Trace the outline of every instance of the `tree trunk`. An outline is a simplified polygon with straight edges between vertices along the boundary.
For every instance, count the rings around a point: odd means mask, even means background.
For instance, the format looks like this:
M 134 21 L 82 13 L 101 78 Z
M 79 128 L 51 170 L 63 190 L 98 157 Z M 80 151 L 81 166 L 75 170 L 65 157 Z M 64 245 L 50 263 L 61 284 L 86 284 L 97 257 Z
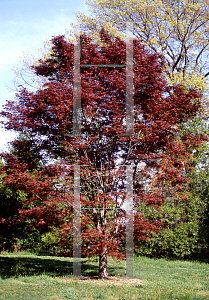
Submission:
M 108 275 L 107 260 L 107 249 L 105 245 L 102 250 L 101 256 L 100 254 L 99 256 L 99 279 L 108 279 Z
M 101 253 L 99 256 L 99 279 L 108 279 L 108 275 L 107 260 L 107 247 L 105 246 L 103 246 Z M 104 234 L 104 237 L 106 241 L 106 236 L 105 232 L 102 232 L 100 226 L 96 209 L 94 208 L 93 207 L 94 219 L 94 223 L 96 228 L 99 232 Z M 106 210 L 103 208 L 100 212 L 100 216 L 101 226 L 106 228 L 107 221 L 106 218 Z

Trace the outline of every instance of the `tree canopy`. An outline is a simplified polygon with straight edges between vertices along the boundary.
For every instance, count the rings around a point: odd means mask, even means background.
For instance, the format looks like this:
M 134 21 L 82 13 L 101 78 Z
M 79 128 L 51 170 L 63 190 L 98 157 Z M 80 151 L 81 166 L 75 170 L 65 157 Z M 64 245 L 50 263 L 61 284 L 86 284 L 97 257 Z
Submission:
M 143 202 L 158 209 L 164 200 L 163 195 L 146 191 L 140 183 L 140 176 L 151 177 L 141 166 L 143 162 L 147 167 L 164 172 L 172 185 L 183 184 L 186 179 L 184 175 L 185 161 L 187 157 L 187 147 L 198 146 L 205 139 L 204 135 L 186 134 L 179 140 L 179 129 L 177 125 L 195 117 L 201 108 L 201 93 L 193 88 L 186 89 L 180 85 L 169 85 L 164 76 L 165 61 L 162 55 L 151 53 L 135 38 L 134 43 L 134 135 L 126 136 L 126 43 L 119 38 L 113 39 L 103 28 L 100 33 L 104 46 L 94 43 L 85 35 L 80 36 L 81 51 L 80 55 L 81 89 L 81 135 L 77 136 L 73 135 L 73 110 L 74 44 L 66 40 L 64 36 L 53 37 L 51 41 L 53 45 L 51 56 L 44 60 L 40 60 L 38 65 L 33 67 L 35 74 L 49 80 L 44 86 L 35 92 L 30 92 L 22 86 L 14 101 L 8 101 L 1 113 L 8 120 L 3 122 L 5 129 L 12 129 L 21 133 L 28 132 L 36 147 L 57 163 L 46 164 L 41 170 L 30 170 L 28 161 L 20 161 L 16 155 L 2 154 L 5 164 L 1 169 L 7 187 L 27 191 L 27 196 L 20 211 L 20 218 L 32 218 L 31 226 L 57 226 L 62 234 L 62 244 L 72 245 L 73 212 L 73 182 L 74 166 L 77 162 L 80 166 L 81 198 L 81 223 L 82 253 L 88 255 L 99 255 L 100 259 L 99 278 L 108 278 L 107 255 L 123 259 L 124 255 L 118 246 L 125 237 L 125 229 L 119 221 L 125 216 L 125 211 L 122 207 L 126 194 L 126 183 L 124 167 L 133 164 L 134 211 L 134 241 L 147 238 L 147 232 L 159 230 L 162 224 L 156 221 L 150 222 L 135 210 Z M 112 66 L 112 64 L 122 65 L 124 66 Z
M 120 36 L 124 41 L 126 32 L 126 22 L 132 22 L 133 26 L 133 35 L 137 38 L 152 51 L 162 53 L 166 61 L 166 73 L 168 81 L 181 83 L 206 90 L 207 86 L 209 73 L 207 61 L 209 46 L 208 40 L 209 20 L 209 10 L 208 1 L 204 0 L 185 0 L 181 1 L 157 0 L 148 0 L 144 1 L 138 0 L 125 1 L 119 0 L 92 0 L 86 2 L 91 12 L 91 16 L 86 16 L 85 13 L 78 11 L 76 14 L 77 20 L 81 25 L 82 32 L 90 36 L 95 40 L 101 42 L 99 35 L 100 28 L 103 26 L 108 32 L 114 36 Z M 204 110 L 208 112 L 208 103 L 205 103 Z

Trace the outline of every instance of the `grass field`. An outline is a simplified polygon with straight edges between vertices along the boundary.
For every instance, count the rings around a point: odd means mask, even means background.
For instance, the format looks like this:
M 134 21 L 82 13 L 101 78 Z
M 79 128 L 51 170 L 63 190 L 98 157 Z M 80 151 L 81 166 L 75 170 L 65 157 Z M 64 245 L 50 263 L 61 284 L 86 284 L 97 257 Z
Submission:
M 100 299 L 117 300 L 140 299 L 158 299 L 162 300 L 167 299 L 173 300 L 188 299 L 209 299 L 209 264 L 205 263 L 185 261 L 171 261 L 164 259 L 152 259 L 144 257 L 135 257 L 134 264 L 134 277 L 143 279 L 143 284 L 137 284 L 130 286 L 124 283 L 120 286 L 113 284 L 102 284 L 98 284 L 89 280 L 78 281 L 72 276 L 73 270 L 72 258 L 65 258 L 45 256 L 38 256 L 34 254 L 24 252 L 16 253 L 5 253 L 0 254 L 0 271 L 1 275 L 0 284 L 0 299 L 5 300 L 40 300 L 55 299 L 59 300 L 70 299 L 86 299 L 93 300 Z M 116 263 L 110 258 L 108 258 L 109 276 L 125 277 L 125 262 Z M 94 276 L 98 275 L 98 262 L 82 262 L 82 276 Z M 86 259 L 81 260 L 86 261 Z

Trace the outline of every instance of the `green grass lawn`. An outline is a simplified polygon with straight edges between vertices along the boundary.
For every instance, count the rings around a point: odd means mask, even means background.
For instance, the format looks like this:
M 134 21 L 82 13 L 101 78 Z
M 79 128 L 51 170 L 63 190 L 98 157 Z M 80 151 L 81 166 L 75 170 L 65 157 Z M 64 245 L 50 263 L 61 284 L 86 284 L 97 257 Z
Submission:
M 0 284 L 0 299 L 9 300 L 18 300 L 22 299 L 29 300 L 40 300 L 55 299 L 59 300 L 66 299 L 86 299 L 93 300 L 100 299 L 117 300 L 140 299 L 158 299 L 162 300 L 167 299 L 209 299 L 209 264 L 205 263 L 185 261 L 181 260 L 175 261 L 171 261 L 164 259 L 152 259 L 144 257 L 135 257 L 134 264 L 134 275 L 137 279 L 143 277 L 144 283 L 132 286 L 125 284 L 121 286 L 111 285 L 96 285 L 88 281 L 79 282 L 76 280 L 72 280 L 73 267 L 72 258 L 64 258 L 49 256 L 38 256 L 34 254 L 23 252 L 18 253 L 1 253 L 0 258 L 0 271 L 1 275 Z M 109 276 L 125 277 L 125 262 L 115 263 L 112 258 L 108 258 Z M 98 275 L 98 262 L 82 262 L 82 276 L 88 276 Z M 81 260 L 86 261 L 86 259 Z

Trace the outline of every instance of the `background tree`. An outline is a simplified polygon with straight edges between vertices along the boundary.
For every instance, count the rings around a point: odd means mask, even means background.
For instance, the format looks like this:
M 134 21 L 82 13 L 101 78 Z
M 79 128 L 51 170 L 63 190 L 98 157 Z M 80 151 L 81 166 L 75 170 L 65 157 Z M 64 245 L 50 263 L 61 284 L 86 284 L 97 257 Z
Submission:
M 17 149 L 13 148 L 11 152 L 2 154 L 2 158 L 4 158 L 4 163 L 1 164 L 1 193 L 0 204 L 1 208 L 0 223 L 0 232 L 1 240 L 0 249 L 12 251 L 15 250 L 27 250 L 37 252 L 44 250 L 49 250 L 49 247 L 54 246 L 54 242 L 60 240 L 56 229 L 58 225 L 62 223 L 62 220 L 57 220 L 56 216 L 56 212 L 51 211 L 45 207 L 38 209 L 36 207 L 41 204 L 41 199 L 45 199 L 47 194 L 45 189 L 47 189 L 46 183 L 43 183 L 43 175 L 38 176 L 40 168 L 36 164 L 36 168 L 34 168 L 34 157 L 28 153 L 28 158 L 21 148 L 20 154 L 18 158 L 14 156 L 13 151 L 17 153 Z M 27 162 L 22 162 L 26 158 Z M 46 222 L 42 222 L 44 217 Z M 56 251 L 61 250 L 56 247 Z M 48 242 L 51 238 L 51 244 Z
M 22 236 L 23 232 L 23 228 L 20 223 L 19 220 L 19 212 L 18 212 L 20 207 L 19 203 L 19 199 L 25 195 L 19 191 L 16 191 L 12 190 L 5 186 L 3 182 L 4 174 L 1 174 L 0 177 L 0 250 L 12 250 L 16 241 L 18 237 Z M 3 163 L 1 161 L 1 168 L 3 167 Z
M 168 181 L 162 173 L 153 178 L 150 188 L 160 192 L 164 195 L 166 199 L 159 212 L 152 207 L 147 207 L 142 204 L 138 211 L 142 213 L 150 221 L 157 220 L 163 222 L 164 228 L 160 231 L 152 235 L 149 233 L 150 240 L 144 241 L 138 241 L 139 248 L 137 252 L 142 255 L 147 255 L 151 257 L 185 258 L 196 259 L 202 259 L 208 256 L 208 180 L 208 145 L 206 141 L 199 148 L 189 146 L 188 152 L 192 154 L 190 160 L 186 160 L 185 174 L 190 180 L 182 186 L 176 186 L 172 188 Z M 182 134 L 189 133 L 198 134 L 201 132 L 208 136 L 208 125 L 199 116 L 192 121 L 193 127 L 188 124 L 189 129 L 183 129 Z
M 4 174 L 1 175 L 1 199 L 0 203 L 1 207 L 1 215 L 0 220 L 4 220 L 0 222 L 1 240 L 0 250 L 25 250 L 41 253 L 52 250 L 50 254 L 59 253 L 66 250 L 58 245 L 53 245 L 59 241 L 59 233 L 56 227 L 55 228 L 52 224 L 44 227 L 38 226 L 33 226 L 34 224 L 27 216 L 23 217 L 21 213 L 22 210 L 26 211 L 26 209 L 30 210 L 30 208 L 34 206 L 33 200 L 30 204 L 29 198 L 30 200 L 29 194 L 25 190 L 19 190 L 17 186 L 13 185 L 8 188 L 4 183 Z M 40 150 L 34 140 L 30 138 L 30 133 L 23 133 L 13 141 L 9 143 L 9 157 L 11 158 L 15 156 L 18 162 L 18 164 L 27 165 L 27 170 L 25 170 L 27 176 L 36 172 L 44 169 L 44 165 L 47 163 L 47 157 L 46 153 L 40 153 Z M 1 168 L 5 169 L 8 174 L 14 171 L 9 167 L 14 168 L 14 159 L 12 165 L 7 158 L 4 164 L 2 162 Z
M 28 169 L 31 170 L 40 170 L 47 162 L 47 154 L 43 152 L 41 152 L 39 147 L 38 146 L 38 141 L 32 136 L 30 136 L 30 132 L 22 132 L 16 139 L 9 143 L 9 153 L 17 157 L 19 162 L 24 164 L 25 163 L 29 164 L 28 165 Z
M 209 71 L 207 65 L 207 59 L 209 47 L 208 39 L 209 19 L 209 12 L 208 1 L 202 0 L 195 1 L 193 0 L 173 1 L 163 0 L 150 0 L 142 1 L 136 0 L 128 1 L 116 0 L 110 1 L 98 0 L 86 1 L 92 14 L 89 17 L 80 11 L 76 13 L 77 20 L 81 25 L 81 31 L 96 40 L 102 42 L 99 38 L 99 32 L 102 25 L 108 32 L 114 36 L 118 36 L 124 40 L 126 31 L 126 22 L 133 22 L 133 34 L 152 51 L 162 53 L 166 61 L 166 73 L 168 81 L 182 83 L 188 86 L 204 89 L 206 92 Z M 206 99 L 204 99 L 204 111 L 208 113 L 208 104 Z
M 25 88 L 21 89 L 15 101 L 8 101 L 0 115 L 7 117 L 8 121 L 4 121 L 5 128 L 22 132 L 27 130 L 33 138 L 37 140 L 40 151 L 45 151 L 49 157 L 57 160 L 58 164 L 48 165 L 42 170 L 28 172 L 28 162 L 21 164 L 15 156 L 3 155 L 8 165 L 1 171 L 5 174 L 4 181 L 8 187 L 15 186 L 28 193 L 27 203 L 32 203 L 30 209 L 21 210 L 22 217 L 32 218 L 33 226 L 47 226 L 51 224 L 60 228 L 63 234 L 63 240 L 72 244 L 73 202 L 72 187 L 73 165 L 78 161 L 81 171 L 81 213 L 82 253 L 89 255 L 99 255 L 99 278 L 108 278 L 107 255 L 124 259 L 124 255 L 119 250 L 118 245 L 124 238 L 124 228 L 119 222 L 125 215 L 122 205 L 125 200 L 125 173 L 124 166 L 134 163 L 134 204 L 135 210 L 143 200 L 147 205 L 153 205 L 157 210 L 165 198 L 155 192 L 147 193 L 140 184 L 138 174 L 146 175 L 144 171 L 136 172 L 142 163 L 148 167 L 166 171 L 162 167 L 164 160 L 169 160 L 169 165 L 166 169 L 167 177 L 173 184 L 183 184 L 184 155 L 187 155 L 186 146 L 189 141 L 197 145 L 204 139 L 203 135 L 198 136 L 186 135 L 180 144 L 176 144 L 176 138 L 179 134 L 178 124 L 196 116 L 201 107 L 201 93 L 190 87 L 187 91 L 180 85 L 168 85 L 163 77 L 164 63 L 163 57 L 157 54 L 151 54 L 142 46 L 138 40 L 134 40 L 134 84 L 135 88 L 134 99 L 134 115 L 135 123 L 133 136 L 126 136 L 125 119 L 126 115 L 125 100 L 126 73 L 125 67 L 87 67 L 81 66 L 81 136 L 73 137 L 73 65 L 74 45 L 64 39 L 64 35 L 52 38 L 53 50 L 50 57 L 45 60 L 40 60 L 39 65 L 34 67 L 35 73 L 48 79 L 43 89 L 39 89 L 35 92 L 28 92 Z M 105 65 L 110 64 L 126 64 L 126 44 L 118 38 L 114 39 L 102 29 L 101 38 L 106 46 L 94 45 L 86 35 L 81 35 L 81 64 Z M 149 231 L 159 230 L 161 225 L 158 221 L 150 222 L 137 212 L 135 212 L 134 227 L 134 240 L 146 238 Z M 112 209 L 112 219 L 107 213 L 108 209 Z M 8 167 L 13 171 L 8 174 Z
M 12 80 L 11 86 L 9 88 L 17 93 L 20 85 L 25 87 L 29 90 L 35 91 L 40 88 L 42 88 L 45 83 L 47 82 L 47 78 L 40 77 L 36 76 L 34 76 L 34 72 L 32 68 L 30 67 L 33 65 L 37 65 L 40 58 L 46 59 L 50 53 L 51 51 L 51 45 L 50 41 L 46 40 L 45 40 L 43 44 L 43 47 L 39 49 L 38 50 L 36 55 L 23 52 L 21 57 L 20 60 L 19 64 L 13 67 L 14 77 Z

